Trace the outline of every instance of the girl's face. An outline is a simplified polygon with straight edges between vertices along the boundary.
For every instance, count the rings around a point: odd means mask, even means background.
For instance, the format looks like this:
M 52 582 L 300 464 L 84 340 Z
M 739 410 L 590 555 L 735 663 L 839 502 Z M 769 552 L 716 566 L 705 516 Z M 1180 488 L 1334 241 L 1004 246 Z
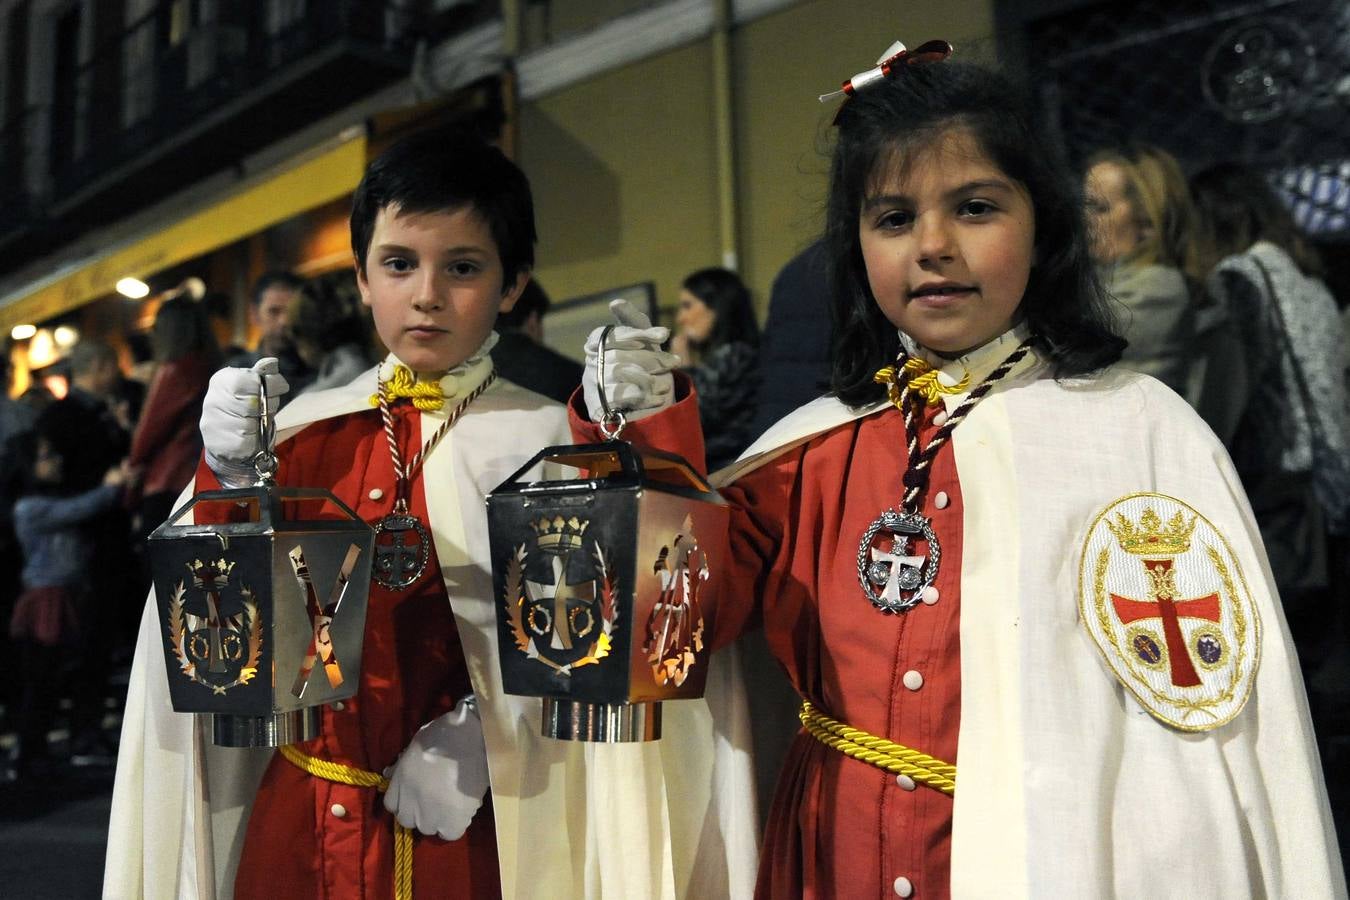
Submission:
M 1115 162 L 1103 161 L 1094 165 L 1088 170 L 1085 187 L 1091 256 L 1099 264 L 1110 264 L 1131 254 L 1144 239 L 1144 228 L 1140 225 L 1141 217 L 1128 197 L 1126 172 Z
M 687 290 L 682 289 L 679 296 L 679 305 L 676 317 L 676 324 L 680 331 L 686 338 L 695 343 L 700 343 L 708 340 L 714 327 L 716 316 L 712 309 L 703 301 Z
M 861 249 L 872 293 L 887 319 L 923 346 L 946 356 L 957 356 L 981 346 L 1009 329 L 1015 323 L 1034 259 L 1035 218 L 1031 198 L 1024 187 L 1004 174 L 982 151 L 967 129 L 953 129 L 910 161 L 906 171 L 877 173 L 861 206 L 859 225 Z

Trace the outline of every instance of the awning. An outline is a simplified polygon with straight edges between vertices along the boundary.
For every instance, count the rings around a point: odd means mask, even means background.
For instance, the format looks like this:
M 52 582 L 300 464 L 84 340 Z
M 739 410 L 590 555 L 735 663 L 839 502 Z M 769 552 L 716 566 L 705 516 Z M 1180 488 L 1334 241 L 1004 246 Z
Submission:
M 304 160 L 231 195 L 209 207 L 189 215 L 153 233 L 85 261 L 76 268 L 34 286 L 32 290 L 0 303 L 0 335 L 21 323 L 39 323 L 114 292 L 116 282 L 127 275 L 144 280 L 169 267 L 213 251 L 308 210 L 351 193 L 360 182 L 366 162 L 366 139 L 363 133 L 327 151 Z

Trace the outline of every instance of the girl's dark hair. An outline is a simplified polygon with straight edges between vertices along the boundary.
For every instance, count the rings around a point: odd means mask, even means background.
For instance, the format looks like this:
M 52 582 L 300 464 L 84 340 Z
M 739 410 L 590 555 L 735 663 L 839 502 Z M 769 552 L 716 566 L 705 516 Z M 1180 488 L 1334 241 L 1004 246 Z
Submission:
M 157 310 L 150 338 L 154 359 L 159 362 L 167 362 L 190 356 L 199 356 L 211 364 L 218 364 L 220 360 L 219 346 L 211 326 L 210 316 L 205 305 L 186 294 L 180 294 L 164 301 Z
M 694 349 L 706 351 L 734 342 L 746 343 L 758 348 L 759 334 L 749 291 L 736 274 L 724 268 L 705 268 L 692 273 L 683 280 L 682 287 L 709 307 L 714 315 L 714 324 L 709 337 Z
M 378 211 L 395 206 L 402 213 L 450 212 L 468 206 L 479 212 L 490 228 L 503 267 L 503 291 L 510 289 L 519 273 L 533 268 L 536 236 L 531 190 L 525 174 L 499 150 L 467 130 L 454 127 L 439 127 L 412 133 L 391 146 L 370 163 L 354 195 L 350 221 L 351 241 L 358 271 L 364 271 Z
M 1223 163 L 1208 168 L 1193 176 L 1190 185 L 1195 204 L 1200 214 L 1200 253 L 1203 270 L 1207 273 L 1224 257 L 1243 252 L 1259 241 L 1266 241 L 1279 247 L 1291 257 L 1306 276 L 1321 277 L 1324 270 L 1320 257 L 1298 229 L 1292 215 L 1264 177 L 1252 170 L 1234 163 Z
M 1049 361 L 1057 378 L 1092 372 L 1119 359 L 1126 342 L 1115 333 L 1113 316 L 1088 252 L 1081 185 L 1033 124 L 1029 99 L 1006 78 L 980 66 L 947 62 L 901 68 L 896 74 L 857 93 L 841 107 L 837 120 L 838 134 L 831 167 L 825 238 L 830 261 L 835 337 L 832 388 L 841 400 L 855 408 L 884 397 L 884 388 L 872 381 L 875 372 L 895 359 L 900 346 L 895 327 L 885 317 L 870 290 L 859 241 L 860 207 L 881 167 L 904 162 L 914 152 L 934 145 L 949 129 L 967 128 L 990 161 L 1029 192 L 1034 209 L 1036 257 L 1021 307 L 1038 352 Z

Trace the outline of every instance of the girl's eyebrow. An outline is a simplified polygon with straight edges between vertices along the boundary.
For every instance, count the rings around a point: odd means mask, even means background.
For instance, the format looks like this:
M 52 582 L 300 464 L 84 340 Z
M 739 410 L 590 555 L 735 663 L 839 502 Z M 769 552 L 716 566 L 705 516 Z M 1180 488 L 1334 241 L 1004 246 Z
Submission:
M 945 192 L 944 197 L 948 199 L 958 196 L 989 190 L 1004 192 L 1013 192 L 1014 188 L 1009 182 L 1002 179 L 992 178 L 990 179 L 979 179 L 964 183 Z M 912 198 L 904 194 L 888 193 L 867 198 L 863 206 L 863 212 L 869 212 L 881 207 L 909 204 L 913 202 Z

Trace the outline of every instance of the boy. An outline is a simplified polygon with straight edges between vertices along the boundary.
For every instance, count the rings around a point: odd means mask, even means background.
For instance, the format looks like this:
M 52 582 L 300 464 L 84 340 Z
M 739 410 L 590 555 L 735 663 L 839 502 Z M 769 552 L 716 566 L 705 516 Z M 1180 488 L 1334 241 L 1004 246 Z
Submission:
M 752 805 L 744 779 L 712 791 L 714 755 L 686 743 L 711 733 L 707 706 L 681 703 L 666 731 L 683 739 L 680 755 L 670 743 L 595 747 L 540 738 L 538 700 L 502 695 L 483 497 L 543 446 L 568 440 L 563 407 L 497 378 L 490 362 L 495 317 L 511 307 L 528 281 L 535 236 L 529 186 L 523 174 L 496 150 L 461 133 L 425 132 L 408 137 L 373 162 L 355 195 L 351 223 L 358 286 L 391 357 L 346 387 L 303 396 L 280 416 L 278 483 L 326 486 L 371 524 L 403 519 L 407 539 L 427 554 L 405 570 L 374 564 L 359 694 L 322 710 L 322 737 L 276 753 L 204 747 L 187 716 L 173 715 L 163 701 L 166 678 L 155 612 L 147 610 L 128 700 L 108 851 L 105 896 L 177 896 L 210 886 L 240 897 L 395 897 L 395 823 L 414 829 L 411 889 L 439 896 L 672 897 L 689 891 L 738 894 L 753 876 Z M 249 407 L 265 363 L 254 370 L 224 370 L 214 379 L 201 424 L 206 450 L 197 485 L 248 484 L 258 437 Z M 378 779 L 388 776 L 388 792 L 340 782 Z M 733 830 L 717 817 L 727 811 L 739 817 Z

